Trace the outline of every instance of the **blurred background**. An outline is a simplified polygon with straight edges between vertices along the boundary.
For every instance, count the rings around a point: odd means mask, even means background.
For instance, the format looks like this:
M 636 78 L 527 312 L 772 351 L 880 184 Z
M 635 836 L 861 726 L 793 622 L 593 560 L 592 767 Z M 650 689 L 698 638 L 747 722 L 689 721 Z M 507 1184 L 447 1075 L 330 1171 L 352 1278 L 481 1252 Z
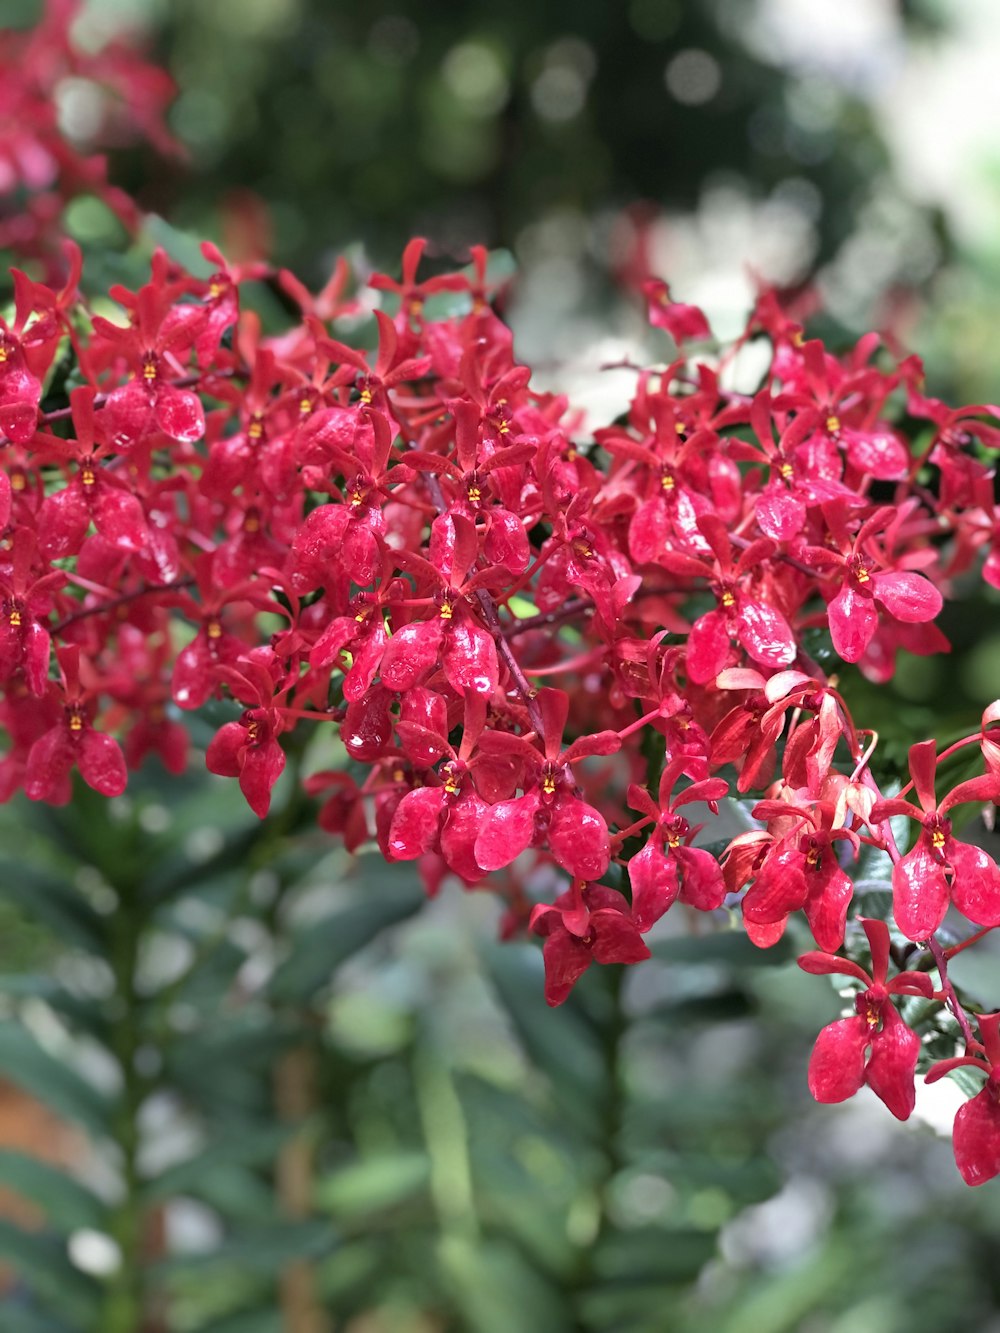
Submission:
M 961 1094 L 948 1080 L 901 1126 L 866 1092 L 840 1109 L 812 1105 L 804 1081 L 810 1043 L 845 999 L 793 965 L 798 940 L 762 955 L 734 930 L 694 936 L 678 911 L 663 922 L 652 962 L 628 973 L 593 968 L 560 1011 L 545 1009 L 536 944 L 496 945 L 496 901 L 449 886 L 428 905 L 409 870 L 337 851 L 291 779 L 332 756 L 293 754 L 272 821 L 258 825 L 233 786 L 195 770 L 181 783 L 149 769 L 112 803 L 86 792 L 60 812 L 15 803 L 0 810 L 0 1143 L 0 1253 L 7 1261 L 3 1333 L 527 1333 L 718 1330 L 722 1333 L 935 1333 L 944 1327 L 1000 1331 L 1000 1191 L 961 1186 L 945 1134 Z M 645 327 L 634 283 L 650 269 L 707 312 L 721 338 L 739 331 L 758 280 L 820 293 L 815 328 L 839 345 L 875 326 L 924 355 L 933 392 L 988 403 L 1000 381 L 993 312 L 1000 285 L 1000 30 L 987 4 L 939 0 L 702 0 L 420 5 L 414 0 L 88 0 L 76 31 L 94 48 L 123 30 L 136 34 L 179 85 L 169 121 L 186 161 L 123 145 L 110 174 L 158 218 L 144 238 L 180 245 L 211 235 L 235 258 L 266 253 L 318 289 L 342 253 L 358 274 L 395 269 L 407 238 L 428 235 L 430 266 L 451 267 L 483 242 L 513 279 L 505 304 L 521 357 L 605 423 L 625 405 L 631 377 L 597 372 L 605 361 L 663 355 Z M 860 716 L 877 715 L 896 764 L 913 738 L 968 730 L 1000 680 L 996 595 L 974 591 L 942 624 L 956 648 L 948 660 L 906 657 L 890 693 L 845 670 L 842 686 Z M 115 277 L 125 271 L 124 236 L 104 206 L 84 196 L 70 206 L 68 228 Z M 60 97 L 66 131 L 86 144 L 98 91 L 73 80 Z M 954 974 L 977 1008 L 994 1000 L 995 959 L 967 954 Z M 2 0 L 0 20 L 26 27 L 39 13 L 33 0 Z M 865 880 L 871 911 L 885 904 L 886 885 Z

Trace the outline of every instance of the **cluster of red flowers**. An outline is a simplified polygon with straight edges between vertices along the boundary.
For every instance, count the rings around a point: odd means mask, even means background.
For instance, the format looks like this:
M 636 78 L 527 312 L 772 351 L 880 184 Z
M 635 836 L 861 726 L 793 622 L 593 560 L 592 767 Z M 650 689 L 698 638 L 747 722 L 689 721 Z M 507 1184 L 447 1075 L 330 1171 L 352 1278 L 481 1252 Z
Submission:
M 93 315 L 80 297 L 78 256 L 58 285 L 14 271 L 15 311 L 0 327 L 0 720 L 8 739 L 0 765 L 0 797 L 68 802 L 74 768 L 91 788 L 113 797 L 150 752 L 177 773 L 189 757 L 183 714 L 221 697 L 238 706 L 206 750 L 210 771 L 235 778 L 255 814 L 265 816 L 287 756 L 283 738 L 304 722 L 339 734 L 344 763 L 306 779 L 322 824 L 354 849 L 374 838 L 388 860 L 416 860 L 429 892 L 450 874 L 469 887 L 488 879 L 506 900 L 505 931 L 525 927 L 544 938 L 547 1000 L 558 1005 L 591 963 L 636 962 L 650 955 L 645 937 L 677 900 L 702 913 L 741 912 L 752 941 L 769 947 L 801 910 L 818 947 L 800 965 L 860 982 L 855 1014 L 821 1033 L 809 1074 L 816 1098 L 839 1102 L 867 1083 L 900 1119 L 912 1111 L 920 1041 L 899 1009 L 912 996 L 950 1010 L 965 1052 L 932 1068 L 930 1079 L 961 1063 L 987 1072 L 987 1084 L 956 1119 L 957 1163 L 970 1184 L 1000 1173 L 1000 1015 L 969 1015 L 948 978 L 948 957 L 1000 923 L 1000 870 L 985 852 L 953 837 L 950 810 L 1000 797 L 1000 704 L 940 756 L 933 740 L 912 746 L 908 787 L 888 794 L 879 787 L 877 734 L 858 727 L 842 694 L 805 645 L 822 639 L 875 682 L 891 678 L 897 648 L 927 655 L 949 647 L 934 621 L 957 577 L 985 560 L 984 577 L 1000 587 L 1000 514 L 993 497 L 994 408 L 950 408 L 922 394 L 919 362 L 894 358 L 873 334 L 840 358 L 806 335 L 772 292 L 761 294 L 740 340 L 766 344 L 770 363 L 755 394 L 726 388 L 727 353 L 685 350 L 710 332 L 700 310 L 672 302 L 663 283 L 645 284 L 651 319 L 680 349 L 671 365 L 639 372 L 626 421 L 589 433 L 563 397 L 535 389 L 492 305 L 481 248 L 465 271 L 420 280 L 421 239 L 406 247 L 400 281 L 378 275 L 377 348 L 363 352 L 334 336 L 355 313 L 342 265 L 318 298 L 287 273 L 231 266 L 206 243 L 211 276 L 195 277 L 158 252 L 146 286 L 110 289 L 120 320 Z M 855 885 L 849 872 L 861 852 L 890 859 L 897 947 L 885 922 L 864 918 L 872 971 L 841 954 Z M 709 824 L 732 786 L 755 822 L 714 857 L 681 810 L 697 802 Z M 241 304 L 241 288 L 264 278 L 280 287 L 301 318 L 267 335 Z M 979 744 L 983 772 L 936 799 L 937 766 L 954 751 Z M 950 905 L 980 930 L 949 950 L 936 936 Z M 919 455 L 898 425 L 904 410 L 932 439 Z M 912 849 L 900 850 L 902 818 L 918 829 Z

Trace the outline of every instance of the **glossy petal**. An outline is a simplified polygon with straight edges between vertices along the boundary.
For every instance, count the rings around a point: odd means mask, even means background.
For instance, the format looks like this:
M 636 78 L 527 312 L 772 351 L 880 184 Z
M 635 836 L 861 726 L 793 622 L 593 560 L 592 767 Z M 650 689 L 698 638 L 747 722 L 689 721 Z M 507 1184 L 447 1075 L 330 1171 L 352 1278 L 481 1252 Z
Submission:
M 443 624 L 439 616 L 430 621 L 418 622 L 405 626 L 391 636 L 383 654 L 380 671 L 382 683 L 390 690 L 403 692 L 418 684 L 437 664 L 442 642 Z
M 81 736 L 77 761 L 83 779 L 91 788 L 106 796 L 117 796 L 123 793 L 127 785 L 127 769 L 121 748 L 113 737 L 87 726 Z
M 470 884 L 476 883 L 483 879 L 484 873 L 475 858 L 475 843 L 489 808 L 479 795 L 470 787 L 447 808 L 440 836 L 440 846 L 441 852 L 450 869 Z
M 489 696 L 495 691 L 499 678 L 499 668 L 495 643 L 491 635 L 484 629 L 469 620 L 455 624 L 445 636 L 441 654 L 444 671 L 450 685 L 461 694 L 471 693 Z
M 744 598 L 740 600 L 737 624 L 737 632 L 740 643 L 754 660 L 763 665 L 776 668 L 789 666 L 795 659 L 797 647 L 793 633 L 783 615 L 775 608 L 763 602 Z
M 35 741 L 29 753 L 25 770 L 24 789 L 30 800 L 48 800 L 66 778 L 75 763 L 76 751 L 65 725 L 61 723 L 51 728 Z
M 240 788 L 254 813 L 261 819 L 265 818 L 269 810 L 272 789 L 285 767 L 286 757 L 277 740 L 271 739 L 259 744 L 250 744 L 244 753 L 239 779 Z
M 882 1029 L 874 1034 L 871 1042 L 872 1052 L 865 1073 L 865 1080 L 897 1119 L 906 1120 L 912 1112 L 915 1099 L 914 1076 L 921 1040 L 902 1020 L 891 1003 L 887 1002 L 881 1007 Z
M 159 429 L 170 438 L 182 443 L 192 443 L 203 438 L 206 425 L 203 407 L 197 395 L 189 390 L 184 390 L 168 385 L 159 389 L 155 397 L 154 416 Z
M 445 794 L 443 788 L 422 787 L 406 793 L 395 810 L 389 830 L 389 853 L 393 860 L 412 860 L 432 850 L 437 842 Z
M 853 882 L 835 861 L 832 850 L 824 856 L 824 865 L 821 871 L 806 875 L 808 886 L 808 897 L 805 904 L 805 914 L 816 943 L 821 950 L 833 953 L 843 945 L 846 917 L 853 894 Z
M 553 856 L 572 876 L 587 881 L 596 880 L 606 873 L 610 859 L 610 841 L 608 829 L 604 819 L 596 809 L 574 796 L 559 801 L 548 831 L 548 843 Z
M 878 617 L 873 598 L 860 593 L 849 583 L 845 583 L 836 597 L 828 605 L 829 626 L 835 651 L 847 662 L 856 662 L 862 657 L 878 626 Z
M 980 1092 L 959 1109 L 954 1123 L 953 1140 L 956 1164 L 966 1184 L 972 1186 L 980 1185 L 1000 1174 L 1000 1101 L 998 1097 L 997 1079 L 995 1074 Z
M 918 574 L 898 571 L 877 574 L 874 578 L 876 599 L 897 619 L 909 623 L 920 623 L 932 620 L 939 614 L 943 605 L 942 595 L 932 582 Z
M 726 896 L 726 889 L 721 868 L 716 858 L 703 849 L 690 847 L 678 847 L 675 852 L 682 874 L 680 897 L 682 901 L 702 911 L 711 911 L 720 907 Z
M 602 908 L 591 913 L 591 927 L 594 935 L 593 954 L 595 961 L 604 964 L 622 963 L 629 964 L 645 960 L 652 955 L 631 918 L 622 911 L 611 908 Z
M 535 833 L 535 816 L 539 803 L 538 793 L 530 792 L 518 798 L 496 804 L 490 808 L 474 846 L 475 861 L 485 870 L 497 870 L 509 864 L 531 844 Z
M 913 941 L 927 939 L 937 930 L 947 910 L 949 895 L 943 867 L 933 856 L 925 836 L 921 834 L 916 846 L 895 865 L 892 872 L 894 918 L 901 932 Z
M 548 1005 L 557 1006 L 567 998 L 577 980 L 587 969 L 593 960 L 590 947 L 562 928 L 553 932 L 545 941 L 543 948 L 543 957 L 545 969 L 545 998 Z
M 713 611 L 702 616 L 693 624 L 688 638 L 686 662 L 688 675 L 696 684 L 706 684 L 714 679 L 726 664 L 730 643 L 726 617 L 721 611 Z
M 43 501 L 38 517 L 38 545 L 41 553 L 51 559 L 57 559 L 78 552 L 90 523 L 90 508 L 80 486 L 74 482 L 67 487 L 51 494 Z
M 955 905 L 970 921 L 980 926 L 1000 926 L 1000 870 L 992 858 L 982 848 L 952 839 L 947 843 L 947 857 L 955 872 L 950 894 Z
M 801 500 L 780 483 L 771 483 L 757 496 L 755 512 L 758 525 L 764 534 L 776 541 L 787 541 L 796 536 L 804 526 L 806 514 L 806 506 Z
M 863 1084 L 865 1072 L 865 1054 L 869 1039 L 868 1024 L 862 1016 L 856 1016 L 836 1021 L 824 1028 L 817 1039 L 810 1060 L 808 1072 L 808 1086 L 814 1098 L 820 1103 L 839 1103 L 853 1096 Z
M 628 868 L 632 892 L 632 918 L 637 929 L 644 934 L 667 911 L 677 897 L 679 890 L 678 866 L 674 858 L 665 854 L 651 839 L 629 862 Z

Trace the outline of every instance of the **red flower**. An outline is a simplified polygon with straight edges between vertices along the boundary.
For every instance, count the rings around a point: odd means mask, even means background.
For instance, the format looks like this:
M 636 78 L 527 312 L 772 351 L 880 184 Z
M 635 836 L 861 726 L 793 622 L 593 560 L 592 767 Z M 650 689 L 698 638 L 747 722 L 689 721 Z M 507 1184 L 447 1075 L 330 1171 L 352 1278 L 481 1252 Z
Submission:
M 880 801 L 873 807 L 869 822 L 874 826 L 892 816 L 904 814 L 921 822 L 921 830 L 915 846 L 894 864 L 892 876 L 894 917 L 899 928 L 910 940 L 926 940 L 938 929 L 947 911 L 949 898 L 960 911 L 978 926 L 1000 925 L 1000 870 L 984 849 L 955 840 L 947 811 L 963 802 L 993 800 L 1000 792 L 1000 784 L 994 773 L 958 784 L 938 805 L 935 794 L 936 743 L 932 740 L 913 745 L 909 752 L 910 773 L 923 810 L 898 797 Z
M 906 1120 L 912 1112 L 915 1098 L 914 1075 L 920 1047 L 919 1036 L 903 1023 L 890 997 L 904 995 L 933 996 L 933 986 L 927 973 L 902 972 L 887 983 L 890 938 L 888 928 L 881 920 L 861 919 L 872 953 L 872 975 L 850 961 L 825 952 L 810 952 L 798 959 L 800 968 L 812 974 L 842 974 L 861 980 L 867 988 L 855 997 L 856 1016 L 833 1022 L 823 1029 L 815 1044 L 807 1074 L 811 1093 L 819 1103 L 836 1103 L 848 1099 L 867 1083 L 897 1119 Z
M 959 1109 L 953 1126 L 953 1145 L 956 1163 L 966 1185 L 977 1186 L 1000 1175 L 1000 1013 L 977 1016 L 983 1043 L 983 1056 L 962 1056 L 944 1060 L 935 1064 L 925 1077 L 927 1083 L 935 1082 L 955 1068 L 967 1066 L 979 1069 L 988 1074 L 984 1088 Z
M 486 732 L 480 742 L 486 752 L 521 755 L 527 767 L 523 796 L 494 804 L 485 818 L 475 844 L 475 859 L 484 870 L 502 869 L 530 846 L 547 844 L 553 856 L 574 878 L 593 881 L 606 873 L 610 859 L 610 837 L 603 815 L 579 797 L 570 766 L 588 755 L 614 753 L 622 743 L 615 732 L 602 732 L 576 741 L 561 753 L 561 740 L 568 713 L 568 698 L 562 690 L 542 689 L 536 701 L 544 722 L 544 760 L 535 747 L 519 737 L 499 732 Z
M 642 282 L 642 289 L 647 301 L 647 311 L 650 324 L 667 331 L 677 344 L 687 340 L 706 340 L 711 338 L 711 331 L 705 316 L 699 307 L 672 301 L 667 283 L 656 279 L 650 279 Z
M 545 997 L 549 1006 L 559 1005 L 567 998 L 575 983 L 592 963 L 635 963 L 651 956 L 643 940 L 625 898 L 615 890 L 598 885 L 576 882 L 551 905 L 539 904 L 532 910 L 529 926 L 535 933 L 544 937 Z
M 29 799 L 63 803 L 69 799 L 70 791 L 67 780 L 72 769 L 77 766 L 86 784 L 105 796 L 121 795 L 127 784 L 127 771 L 122 751 L 114 738 L 97 730 L 91 725 L 97 705 L 92 692 L 81 689 L 79 678 L 80 651 L 76 646 L 60 650 L 59 658 L 63 679 L 61 694 L 63 704 L 59 721 L 36 740 L 30 749 L 25 770 L 24 789 Z
M 688 845 L 700 829 L 691 827 L 686 819 L 676 814 L 677 808 L 695 801 L 706 802 L 717 812 L 715 803 L 727 793 L 728 785 L 723 779 L 715 778 L 694 782 L 676 796 L 671 797 L 672 790 L 684 768 L 685 760 L 679 757 L 665 767 L 659 786 L 659 804 L 654 803 L 647 790 L 634 785 L 629 788 L 628 805 L 657 821 L 648 842 L 628 863 L 632 893 L 632 916 L 637 927 L 643 934 L 664 914 L 677 898 L 699 910 L 710 911 L 720 907 L 726 895 L 722 872 L 717 860 L 708 852 Z
M 246 708 L 239 719 L 223 725 L 210 742 L 206 752 L 206 766 L 210 772 L 223 776 L 238 778 L 240 788 L 254 813 L 263 819 L 268 814 L 272 789 L 285 767 L 285 754 L 276 738 L 284 726 L 280 710 L 274 706 L 263 671 L 245 657 L 240 664 L 244 671 L 221 667 L 220 673 L 233 688 L 245 697 L 256 695 L 258 707 Z

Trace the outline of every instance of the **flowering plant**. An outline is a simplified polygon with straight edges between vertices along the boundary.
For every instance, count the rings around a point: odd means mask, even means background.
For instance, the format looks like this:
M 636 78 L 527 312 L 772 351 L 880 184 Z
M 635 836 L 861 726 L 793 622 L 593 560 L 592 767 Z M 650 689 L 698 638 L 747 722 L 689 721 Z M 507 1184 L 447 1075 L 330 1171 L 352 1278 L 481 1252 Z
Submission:
M 774 292 L 763 290 L 733 347 L 714 346 L 704 314 L 646 282 L 651 324 L 670 335 L 672 360 L 637 373 L 625 421 L 591 431 L 564 396 L 536 388 L 498 312 L 483 248 L 459 271 L 421 279 L 424 239 L 406 246 L 400 280 L 375 274 L 377 348 L 349 344 L 359 310 L 340 264 L 320 297 L 268 264 L 233 265 L 206 242 L 204 272 L 192 272 L 160 249 L 139 289 L 111 286 L 114 317 L 93 313 L 77 248 L 48 249 L 34 229 L 28 251 L 46 256 L 41 277 L 13 269 L 14 311 L 0 326 L 0 721 L 5 731 L 0 798 L 69 803 L 74 769 L 91 789 L 114 798 L 151 753 L 176 773 L 189 759 L 184 716 L 217 699 L 232 706 L 206 749 L 208 769 L 236 780 L 254 813 L 266 818 L 292 733 L 307 727 L 339 739 L 339 765 L 307 779 L 324 827 L 355 849 L 373 840 L 388 861 L 415 861 L 430 894 L 449 876 L 505 898 L 504 932 L 543 936 L 547 1000 L 558 1005 L 591 963 L 636 963 L 649 955 L 645 937 L 677 902 L 723 926 L 740 917 L 756 946 L 773 946 L 800 912 L 818 947 L 799 960 L 807 972 L 844 974 L 861 984 L 854 1014 L 821 1033 L 808 1077 L 818 1100 L 841 1101 L 867 1082 L 899 1119 L 911 1114 L 921 1044 L 904 1005 L 918 1000 L 959 1046 L 929 1077 L 959 1065 L 987 1073 L 987 1084 L 956 1120 L 956 1159 L 970 1184 L 1000 1173 L 996 1015 L 971 1013 L 947 975 L 950 958 L 1000 925 L 1000 872 L 989 854 L 956 836 L 954 811 L 1000 800 L 1000 702 L 947 748 L 921 738 L 910 748 L 909 781 L 896 791 L 870 718 L 854 716 L 838 684 L 836 658 L 878 684 L 892 679 L 897 651 L 947 652 L 936 617 L 970 571 L 1000 588 L 1000 513 L 993 490 L 998 408 L 948 406 L 923 394 L 921 365 L 870 334 L 841 356 L 811 337 Z M 37 214 L 54 219 L 77 178 L 53 169 L 18 179 L 37 190 Z M 731 360 L 750 341 L 767 348 L 767 365 L 752 393 L 731 388 Z M 894 890 L 891 922 L 873 919 L 858 887 L 882 861 Z M 281 291 L 294 318 L 266 332 L 249 299 L 261 282 Z M 722 801 L 750 817 L 718 854 L 706 850 Z M 968 746 L 980 749 L 978 770 L 944 791 L 943 765 Z M 943 929 L 950 909 L 970 925 L 957 939 Z

